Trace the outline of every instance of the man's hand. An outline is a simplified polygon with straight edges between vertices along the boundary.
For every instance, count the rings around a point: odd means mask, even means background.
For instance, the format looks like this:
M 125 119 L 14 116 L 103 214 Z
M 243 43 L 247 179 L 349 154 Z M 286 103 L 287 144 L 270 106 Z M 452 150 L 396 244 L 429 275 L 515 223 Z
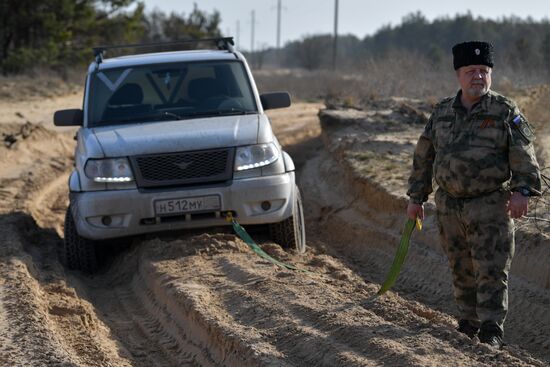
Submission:
M 424 211 L 423 204 L 418 204 L 410 202 L 409 203 L 407 209 L 407 216 L 412 219 L 416 221 L 416 218 L 421 218 L 419 219 L 424 220 Z
M 523 196 L 520 192 L 513 192 L 510 198 L 506 210 L 508 214 L 509 212 L 510 217 L 516 219 L 521 217 L 527 214 L 529 197 Z

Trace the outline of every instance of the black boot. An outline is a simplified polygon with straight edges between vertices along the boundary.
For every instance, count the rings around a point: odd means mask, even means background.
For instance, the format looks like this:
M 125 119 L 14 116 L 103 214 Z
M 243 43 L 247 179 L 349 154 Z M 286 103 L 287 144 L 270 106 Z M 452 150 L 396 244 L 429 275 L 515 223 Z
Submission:
M 503 333 L 502 329 L 493 323 L 483 323 L 478 336 L 480 341 L 485 344 L 501 349 L 503 345 Z
M 471 321 L 463 319 L 462 319 L 458 321 L 458 326 L 457 330 L 462 333 L 466 335 L 470 338 L 473 338 L 478 333 L 479 329 L 478 327 L 474 325 Z

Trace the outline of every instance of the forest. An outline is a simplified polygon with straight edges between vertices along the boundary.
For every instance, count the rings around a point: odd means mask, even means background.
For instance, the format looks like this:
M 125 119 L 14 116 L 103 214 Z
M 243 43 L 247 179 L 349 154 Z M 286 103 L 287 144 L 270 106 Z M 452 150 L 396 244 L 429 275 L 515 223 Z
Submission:
M 49 68 L 60 70 L 70 65 L 87 64 L 91 59 L 93 46 L 167 41 L 190 38 L 195 39 L 220 35 L 219 26 L 221 19 L 219 12 L 209 14 L 198 9 L 196 3 L 190 14 L 179 14 L 174 12 L 167 14 L 158 10 L 147 12 L 143 3 L 129 0 L 3 0 L 0 3 L 0 68 L 4 74 L 18 73 L 34 68 Z
M 451 61 L 451 49 L 454 44 L 470 40 L 482 40 L 491 42 L 494 46 L 497 64 L 516 69 L 525 68 L 543 70 L 547 73 L 550 68 L 550 20 L 536 21 L 529 18 L 506 17 L 496 20 L 475 17 L 470 13 L 438 18 L 430 22 L 420 11 L 405 16 L 400 24 L 393 26 L 384 26 L 374 34 L 361 39 L 353 35 L 343 35 L 338 38 L 337 63 L 342 67 L 364 67 L 365 60 L 398 57 L 403 53 L 425 59 L 435 68 L 449 65 Z M 282 61 L 286 67 L 298 67 L 310 70 L 332 67 L 332 55 L 333 35 L 311 35 L 285 45 Z M 274 54 L 272 49 L 263 51 Z
M 527 74 L 535 72 L 539 76 L 548 77 L 550 68 L 550 20 L 536 21 L 529 18 L 505 17 L 496 20 L 474 17 L 470 12 L 437 18 L 430 21 L 420 11 L 404 16 L 400 24 L 384 26 L 373 34 L 361 39 L 354 35 L 339 35 L 337 41 L 337 56 L 335 66 L 333 62 L 333 50 L 334 38 L 332 34 L 305 35 L 301 39 L 288 42 L 279 50 L 264 47 L 251 54 L 244 52 L 254 69 L 273 68 L 303 69 L 309 71 L 338 69 L 361 71 L 374 62 L 413 59 L 432 69 L 447 68 L 451 61 L 451 47 L 456 43 L 467 40 L 485 40 L 493 43 L 496 51 L 495 58 L 497 66 Z M 155 42 L 221 36 L 220 24 L 223 16 L 217 11 L 210 13 L 200 10 L 197 5 L 188 14 L 172 12 L 168 14 L 158 10 L 149 11 L 142 2 L 134 0 L 3 0 L 0 4 L 0 69 L 4 75 L 23 72 L 38 67 L 62 70 L 68 66 L 85 65 L 91 60 L 91 46 Z

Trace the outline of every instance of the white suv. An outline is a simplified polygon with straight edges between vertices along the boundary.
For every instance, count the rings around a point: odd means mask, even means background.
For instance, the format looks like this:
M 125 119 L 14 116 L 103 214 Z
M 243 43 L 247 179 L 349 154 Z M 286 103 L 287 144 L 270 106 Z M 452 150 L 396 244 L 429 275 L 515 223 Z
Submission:
M 55 126 L 79 126 L 75 156 L 75 168 L 69 178 L 70 202 L 65 221 L 64 258 L 69 268 L 92 272 L 97 268 L 95 248 L 97 241 L 159 231 L 226 225 L 229 212 L 242 224 L 268 224 L 272 239 L 284 247 L 305 252 L 305 234 L 302 205 L 291 157 L 283 151 L 273 132 L 265 110 L 290 106 L 290 97 L 286 91 L 259 95 L 250 70 L 242 54 L 234 50 L 232 38 L 208 39 L 217 44 L 219 49 L 151 53 L 104 59 L 103 55 L 107 47 L 93 49 L 97 57 L 88 70 L 84 94 L 83 108 L 57 111 L 54 116 Z

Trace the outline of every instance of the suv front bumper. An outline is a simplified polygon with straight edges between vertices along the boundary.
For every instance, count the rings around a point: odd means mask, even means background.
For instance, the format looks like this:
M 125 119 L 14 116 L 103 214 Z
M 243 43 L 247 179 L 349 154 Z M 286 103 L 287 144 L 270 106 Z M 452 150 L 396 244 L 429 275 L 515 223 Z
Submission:
M 234 180 L 228 186 L 210 187 L 199 187 L 180 189 L 153 190 L 141 191 L 137 189 L 84 192 L 71 192 L 70 197 L 72 212 L 78 233 L 85 238 L 96 240 L 114 238 L 161 231 L 227 225 L 224 214 L 231 211 L 241 224 L 263 224 L 279 222 L 291 216 L 295 193 L 295 181 L 294 172 L 288 172 L 283 174 Z M 216 195 L 220 197 L 221 209 L 209 212 L 180 214 L 166 216 L 155 215 L 155 201 L 199 197 Z M 269 210 L 265 204 L 262 208 L 263 202 L 269 202 Z

